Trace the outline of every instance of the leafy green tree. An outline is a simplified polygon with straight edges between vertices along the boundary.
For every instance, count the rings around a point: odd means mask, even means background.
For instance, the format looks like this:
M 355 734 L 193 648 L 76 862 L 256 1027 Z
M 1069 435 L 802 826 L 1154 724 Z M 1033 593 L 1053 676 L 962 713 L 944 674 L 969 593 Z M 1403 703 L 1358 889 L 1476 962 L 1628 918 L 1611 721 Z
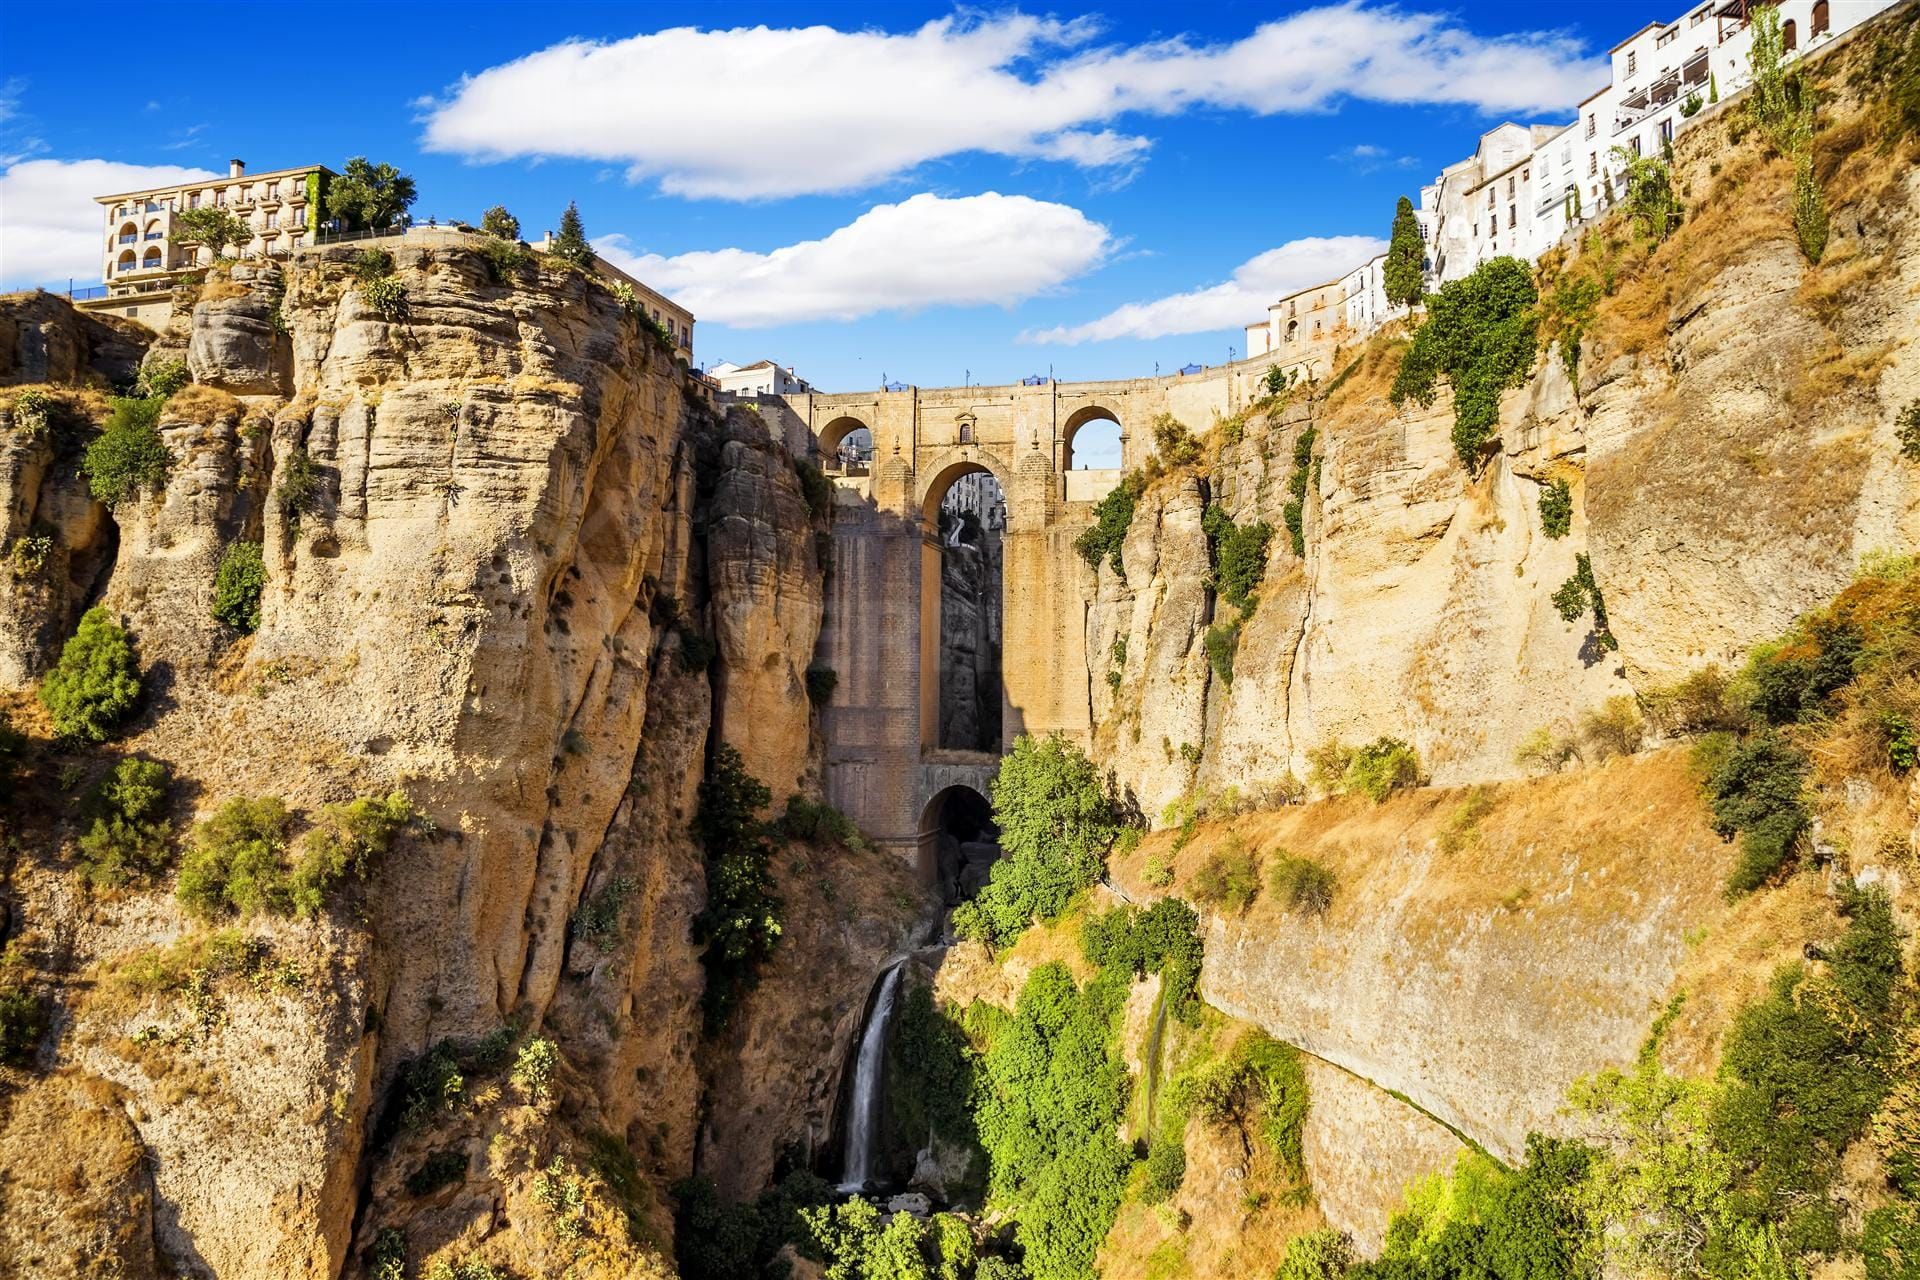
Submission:
M 194 830 L 194 844 L 182 862 L 175 893 L 190 913 L 203 918 L 234 912 L 246 917 L 267 910 L 283 914 L 291 907 L 281 856 L 286 846 L 291 817 L 282 801 L 276 797 L 257 798 L 234 797 Z
M 990 790 L 1005 856 L 993 866 L 988 884 L 976 899 L 954 911 L 954 926 L 962 935 L 1000 946 L 1012 940 L 1036 918 L 1049 921 L 1063 912 L 1074 895 L 1100 878 L 1107 850 L 1121 830 L 1097 769 L 1079 749 L 1059 734 L 1039 739 L 1022 735 L 1002 763 Z
M 411 804 L 403 793 L 395 792 L 383 797 L 362 797 L 348 803 L 324 806 L 314 829 L 304 838 L 301 858 L 286 879 L 285 904 L 297 917 L 308 918 L 320 914 L 333 890 L 349 878 L 364 880 L 413 816 Z
M 705 852 L 707 906 L 693 921 L 694 942 L 706 944 L 703 959 L 708 975 L 704 1001 L 709 1031 L 722 1029 L 739 998 L 756 982 L 761 964 L 771 956 L 782 932 L 780 899 L 774 894 L 770 865 L 772 847 L 759 814 L 770 802 L 770 790 L 748 772 L 738 750 L 724 743 L 712 755 L 707 778 L 701 782 L 693 832 Z
M 1384 290 L 1389 303 L 1396 306 L 1412 306 L 1419 302 L 1424 291 L 1424 273 L 1425 245 L 1412 202 L 1403 195 L 1398 200 L 1390 234 L 1390 243 L 1382 270 Z
M 50 714 L 60 736 L 98 743 L 106 741 L 133 710 L 142 693 L 142 682 L 129 634 L 114 622 L 104 607 L 96 606 L 84 614 L 74 636 L 67 641 L 56 664 L 39 687 L 38 697 Z
M 1564 479 L 1552 479 L 1542 485 L 1537 502 L 1544 534 L 1551 539 L 1565 538 L 1571 530 L 1572 502 L 1570 483 Z
M 1211 583 L 1225 599 L 1244 612 L 1251 613 L 1256 602 L 1253 595 L 1264 578 L 1267 550 L 1273 534 L 1272 526 L 1262 521 L 1238 526 L 1218 503 L 1211 503 L 1203 514 L 1203 531 L 1207 534 L 1212 555 Z
M 384 229 L 399 223 L 417 197 L 415 180 L 387 163 L 374 165 L 363 156 L 355 156 L 346 161 L 343 175 L 332 182 L 328 189 L 328 210 L 343 220 L 349 230 Z
M 1641 236 L 1656 245 L 1665 239 L 1680 222 L 1681 210 L 1673 189 L 1671 167 L 1663 158 L 1640 155 L 1624 147 L 1616 146 L 1613 150 L 1614 159 L 1620 165 L 1626 186 L 1624 208 Z
M 229 544 L 216 571 L 212 616 L 244 634 L 253 634 L 260 625 L 260 599 L 266 579 L 266 574 L 260 542 L 239 541 Z
M 1444 377 L 1453 389 L 1455 421 L 1452 436 L 1457 455 L 1470 472 L 1479 470 L 1498 424 L 1500 392 L 1522 385 L 1531 371 L 1537 348 L 1537 295 L 1529 265 L 1511 256 L 1488 260 L 1464 279 L 1449 282 L 1428 299 L 1429 311 L 1395 377 L 1389 398 L 1399 407 L 1411 400 L 1425 407 L 1434 403 L 1437 379 Z
M 570 202 L 560 220 L 559 228 L 552 242 L 551 253 L 562 261 L 576 268 L 584 270 L 591 267 L 595 259 L 595 254 L 585 235 L 582 221 L 575 202 Z
M 482 230 L 489 235 L 512 241 L 520 240 L 521 233 L 521 223 L 502 205 L 496 205 L 486 211 L 482 219 Z
M 226 246 L 240 246 L 249 242 L 253 235 L 251 228 L 241 219 L 225 208 L 217 206 L 207 206 L 179 211 L 172 216 L 170 237 L 177 242 L 194 243 L 206 248 L 217 258 Z
M 1114 572 L 1124 577 L 1122 549 L 1138 500 L 1145 488 L 1145 480 L 1137 472 L 1124 475 L 1119 484 L 1094 506 L 1094 523 L 1076 539 L 1075 549 L 1089 565 L 1096 570 L 1103 559 L 1108 560 Z
M 1341 1280 L 1355 1260 L 1350 1240 L 1344 1233 L 1331 1227 L 1297 1236 L 1290 1243 L 1274 1280 Z
M 163 815 L 171 780 L 168 768 L 160 762 L 130 757 L 118 761 L 112 771 L 89 793 L 82 806 L 82 816 L 89 824 L 79 843 L 82 875 L 91 883 L 101 886 L 120 886 L 136 876 L 161 871 L 171 859 L 172 827 Z
M 157 488 L 165 481 L 173 460 L 157 426 L 166 399 L 156 396 L 144 398 L 112 397 L 110 414 L 99 436 L 88 446 L 82 464 L 93 498 L 112 508 L 145 490 Z

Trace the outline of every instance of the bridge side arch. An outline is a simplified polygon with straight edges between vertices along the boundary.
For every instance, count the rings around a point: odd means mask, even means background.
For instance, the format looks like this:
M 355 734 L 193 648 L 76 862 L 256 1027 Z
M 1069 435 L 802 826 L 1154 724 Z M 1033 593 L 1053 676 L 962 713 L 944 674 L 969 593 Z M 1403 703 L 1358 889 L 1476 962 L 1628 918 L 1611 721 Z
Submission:
M 968 474 L 987 473 L 998 483 L 1007 502 L 1009 523 L 1014 519 L 1011 482 L 1012 468 L 996 455 L 977 448 L 947 451 L 934 459 L 923 469 L 928 478 L 918 493 L 918 503 L 924 529 L 930 532 L 937 530 L 940 505 L 955 481 Z
M 1075 442 L 1084 427 L 1099 423 L 1112 423 L 1116 436 L 1124 443 L 1126 427 L 1116 410 L 1106 405 L 1096 403 L 1083 406 L 1070 414 L 1061 427 L 1062 449 L 1061 471 L 1072 471 L 1075 466 Z

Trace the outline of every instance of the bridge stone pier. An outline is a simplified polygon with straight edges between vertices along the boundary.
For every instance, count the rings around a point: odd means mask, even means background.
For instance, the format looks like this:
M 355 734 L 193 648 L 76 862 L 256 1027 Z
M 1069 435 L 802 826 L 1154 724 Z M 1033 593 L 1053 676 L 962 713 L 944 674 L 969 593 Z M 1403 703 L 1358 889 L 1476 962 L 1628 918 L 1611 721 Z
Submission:
M 982 793 L 1014 737 L 1059 732 L 1084 743 L 1092 730 L 1086 632 L 1095 574 L 1073 549 L 1097 502 L 1152 453 L 1152 421 L 1169 413 L 1198 434 L 1259 398 L 1271 359 L 1259 358 L 1179 376 L 1129 380 L 761 397 L 755 403 L 770 427 L 797 455 L 814 457 L 836 485 L 829 600 L 814 663 L 835 670 L 837 685 L 823 713 L 827 797 L 879 844 L 914 859 L 930 878 L 941 798 L 958 786 Z M 941 557 L 937 520 L 942 500 L 959 477 L 984 472 L 994 477 L 1004 494 L 1001 727 L 999 752 L 940 749 Z M 1089 422 L 1119 425 L 1123 469 L 1075 469 L 1074 440 Z M 863 427 L 872 439 L 871 462 L 843 466 L 841 445 Z

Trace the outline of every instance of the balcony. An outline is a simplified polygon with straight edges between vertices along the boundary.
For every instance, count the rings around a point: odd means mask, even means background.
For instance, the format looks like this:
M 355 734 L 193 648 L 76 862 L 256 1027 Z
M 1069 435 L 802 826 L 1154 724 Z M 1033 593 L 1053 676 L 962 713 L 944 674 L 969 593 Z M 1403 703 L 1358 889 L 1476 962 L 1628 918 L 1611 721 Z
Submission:
M 138 242 L 139 238 L 137 234 L 123 234 L 118 237 L 117 242 L 119 246 L 129 246 Z
M 145 234 L 144 239 L 147 241 L 153 241 L 165 239 L 165 232 L 150 231 Z

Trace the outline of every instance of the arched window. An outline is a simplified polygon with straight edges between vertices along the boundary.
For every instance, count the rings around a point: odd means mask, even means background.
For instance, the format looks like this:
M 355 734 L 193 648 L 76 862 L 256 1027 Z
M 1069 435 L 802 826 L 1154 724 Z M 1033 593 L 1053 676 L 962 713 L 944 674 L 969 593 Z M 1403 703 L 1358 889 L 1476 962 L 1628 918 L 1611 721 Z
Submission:
M 959 442 L 965 444 L 973 443 L 973 425 L 970 423 L 961 423 L 959 431 Z
M 120 254 L 116 264 L 116 271 L 123 272 L 133 270 L 136 265 L 136 257 L 133 249 L 126 249 Z
M 1828 0 L 1817 0 L 1812 9 L 1810 28 L 1810 37 L 1816 37 L 1830 30 L 1830 11 Z
M 125 222 L 119 228 L 117 234 L 117 243 L 124 246 L 136 243 L 139 237 L 138 228 L 134 222 Z
M 158 269 L 162 264 L 162 255 L 160 249 L 156 246 L 151 246 L 145 252 L 142 262 L 142 269 Z
M 1290 320 L 1287 326 L 1285 336 L 1285 340 L 1290 343 L 1294 341 L 1297 336 L 1298 324 L 1297 320 Z
M 1797 47 L 1797 25 L 1792 19 L 1781 24 L 1782 46 L 1784 51 L 1789 52 L 1794 51 Z

